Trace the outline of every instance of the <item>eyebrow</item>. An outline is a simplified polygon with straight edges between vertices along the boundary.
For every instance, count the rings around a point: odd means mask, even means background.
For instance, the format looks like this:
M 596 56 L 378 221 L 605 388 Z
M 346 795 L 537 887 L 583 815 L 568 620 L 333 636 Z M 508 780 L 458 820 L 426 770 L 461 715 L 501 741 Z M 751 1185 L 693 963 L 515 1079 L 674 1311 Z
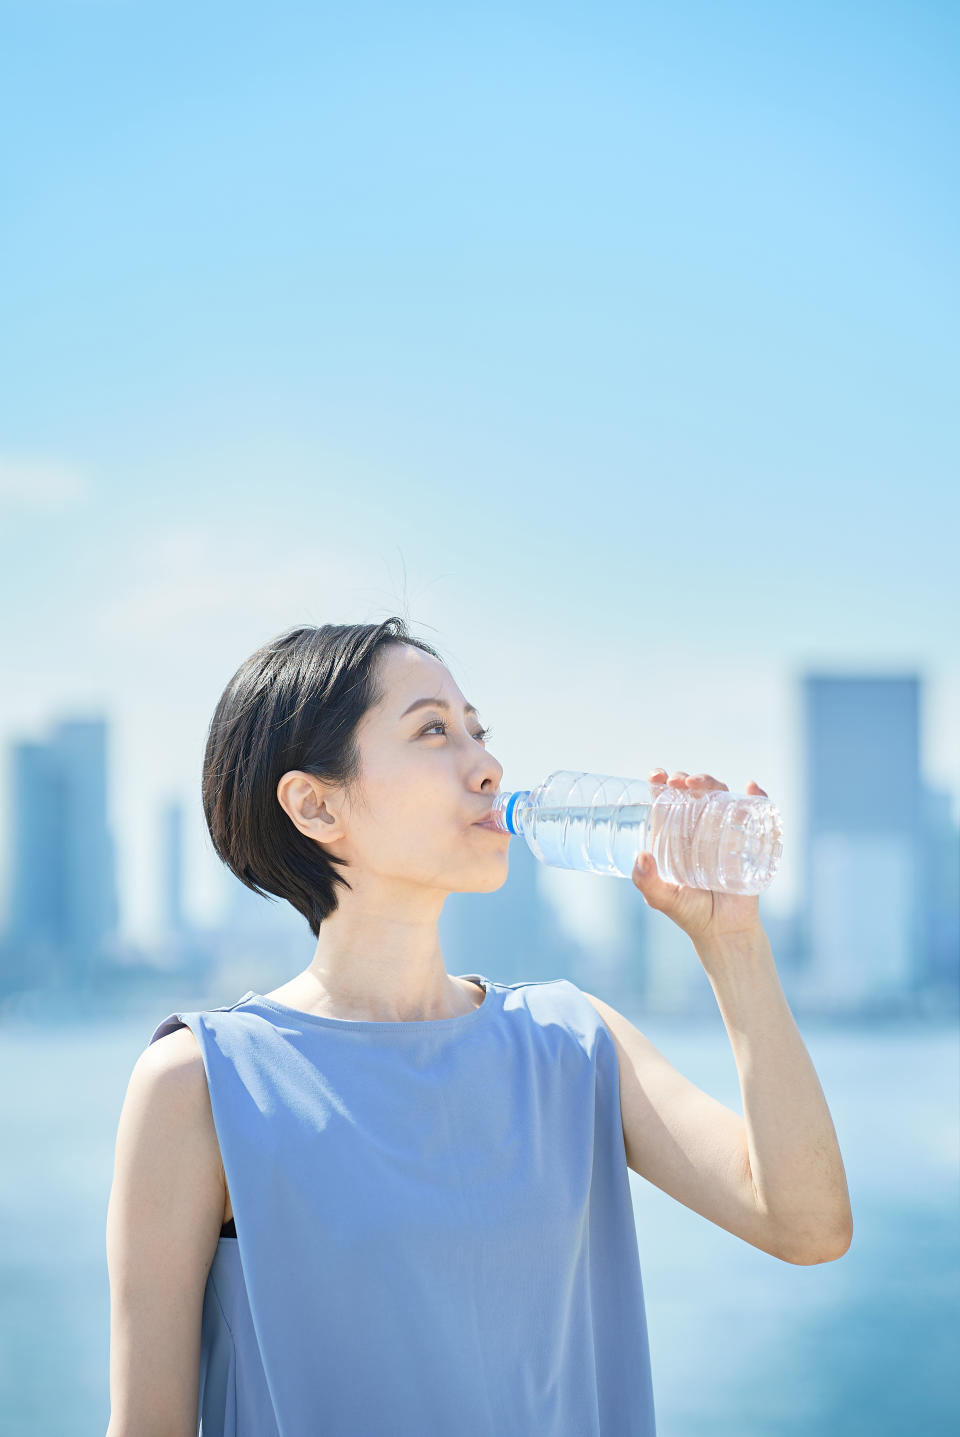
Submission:
M 402 714 L 401 718 L 420 708 L 428 706 L 449 710 L 450 706 L 446 700 L 435 698 L 422 698 L 413 702 Z M 478 715 L 478 710 L 472 705 L 466 704 L 463 711 L 465 715 L 471 713 Z

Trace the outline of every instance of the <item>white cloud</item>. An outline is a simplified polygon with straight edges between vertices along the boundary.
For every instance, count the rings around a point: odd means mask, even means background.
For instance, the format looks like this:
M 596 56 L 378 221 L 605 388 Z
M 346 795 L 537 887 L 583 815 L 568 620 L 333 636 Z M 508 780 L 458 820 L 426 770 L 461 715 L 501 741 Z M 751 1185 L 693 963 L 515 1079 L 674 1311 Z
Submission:
M 386 588 L 374 588 L 376 554 L 353 550 L 307 535 L 279 517 L 274 532 L 250 532 L 227 520 L 221 528 L 208 523 L 174 525 L 143 538 L 120 559 L 108 593 L 93 605 L 91 632 L 110 643 L 130 643 L 132 661 L 148 650 L 155 658 L 159 646 L 191 650 L 197 661 L 209 667 L 210 644 L 242 659 L 254 644 L 296 623 L 352 622 L 384 617 L 394 596 Z
M 72 510 L 80 506 L 89 498 L 90 490 L 85 476 L 74 466 L 46 458 L 0 455 L 0 511 L 49 514 Z

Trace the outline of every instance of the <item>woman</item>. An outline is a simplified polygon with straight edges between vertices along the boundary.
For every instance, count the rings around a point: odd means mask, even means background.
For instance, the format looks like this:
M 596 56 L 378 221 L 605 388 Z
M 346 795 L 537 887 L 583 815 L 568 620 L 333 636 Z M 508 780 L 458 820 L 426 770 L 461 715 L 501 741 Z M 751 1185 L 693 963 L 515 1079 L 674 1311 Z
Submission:
M 111 1301 L 111 1437 L 158 1433 L 222 1437 L 649 1437 L 655 1430 L 646 1321 L 627 1166 L 719 1225 L 787 1262 L 829 1261 L 850 1243 L 846 1189 L 829 1113 L 763 947 L 755 901 L 672 886 L 638 868 L 633 878 L 645 899 L 690 932 L 734 1033 L 748 1122 L 692 1086 L 621 1014 L 565 979 L 503 984 L 479 974 L 448 975 L 436 925 L 449 892 L 494 891 L 507 880 L 509 836 L 482 826 L 503 774 L 476 716 L 437 653 L 393 617 L 380 623 L 291 629 L 253 654 L 231 679 L 212 718 L 203 765 L 203 805 L 215 852 L 255 892 L 283 897 L 303 913 L 317 942 L 310 965 L 277 989 L 204 1012 L 170 1014 L 135 1063 L 121 1114 L 107 1227 Z M 709 787 L 718 781 L 675 773 L 668 782 Z

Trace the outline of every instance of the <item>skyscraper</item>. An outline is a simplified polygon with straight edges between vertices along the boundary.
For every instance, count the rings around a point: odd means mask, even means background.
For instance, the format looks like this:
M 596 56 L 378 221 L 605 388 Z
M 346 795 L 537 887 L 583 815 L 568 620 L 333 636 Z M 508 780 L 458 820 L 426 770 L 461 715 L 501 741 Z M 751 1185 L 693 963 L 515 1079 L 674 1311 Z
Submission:
M 5 944 L 17 969 L 27 982 L 83 983 L 100 964 L 117 927 L 118 915 L 114 847 L 107 820 L 107 724 L 103 719 L 68 719 L 57 724 L 49 742 L 23 741 L 11 747 L 11 842 L 10 909 Z
M 161 810 L 161 874 L 160 927 L 163 934 L 174 935 L 182 933 L 184 925 L 183 886 L 183 804 L 178 800 L 173 798 L 166 801 Z
M 916 676 L 872 677 L 808 675 L 803 682 L 806 800 L 806 909 L 802 916 L 807 954 L 806 983 L 812 994 L 829 1006 L 845 1007 L 900 997 L 910 992 L 923 960 L 924 932 L 920 878 L 922 815 L 919 751 L 919 682 Z

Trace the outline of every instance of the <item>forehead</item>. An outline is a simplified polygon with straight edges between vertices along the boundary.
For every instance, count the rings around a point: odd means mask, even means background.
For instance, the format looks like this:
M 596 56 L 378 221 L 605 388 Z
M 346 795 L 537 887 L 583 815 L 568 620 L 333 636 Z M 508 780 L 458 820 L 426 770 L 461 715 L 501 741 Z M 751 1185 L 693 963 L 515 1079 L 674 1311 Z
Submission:
M 430 696 L 444 697 L 461 709 L 466 701 L 445 665 L 431 655 L 409 645 L 390 645 L 382 655 L 381 672 L 385 694 L 382 707 L 390 715 L 397 716 L 415 699 Z

